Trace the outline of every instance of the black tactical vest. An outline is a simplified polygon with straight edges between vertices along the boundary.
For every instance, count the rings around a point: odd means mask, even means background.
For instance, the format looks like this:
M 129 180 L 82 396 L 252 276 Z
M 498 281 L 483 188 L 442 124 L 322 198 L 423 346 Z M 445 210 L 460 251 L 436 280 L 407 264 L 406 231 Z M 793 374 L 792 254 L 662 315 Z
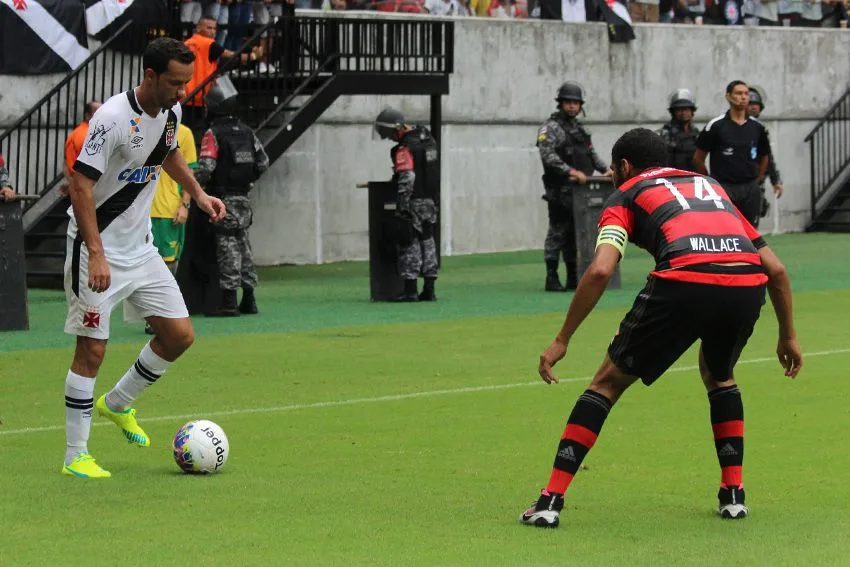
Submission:
M 586 175 L 592 175 L 595 169 L 591 156 L 591 135 L 578 120 L 569 118 L 560 112 L 555 112 L 549 117 L 559 124 L 566 134 L 566 140 L 557 150 L 559 157 L 569 166 L 582 172 Z
M 417 126 L 400 140 L 399 144 L 391 150 L 391 157 L 395 163 L 395 154 L 401 146 L 407 147 L 413 156 L 415 179 L 413 198 L 420 199 L 431 199 L 436 201 L 439 191 L 440 175 L 437 144 L 428 129 L 422 126 Z
M 251 129 L 234 117 L 226 117 L 216 120 L 211 127 L 217 141 L 219 153 L 216 167 L 213 173 L 210 185 L 212 194 L 217 195 L 246 194 L 251 190 L 251 185 L 257 178 L 254 149 L 254 135 Z
M 681 126 L 674 121 L 670 121 L 664 127 L 668 134 L 668 151 L 669 161 L 668 166 L 687 171 L 694 171 L 694 164 L 693 159 L 696 148 L 696 143 L 699 133 L 695 128 L 691 127 L 689 131 L 685 131 Z

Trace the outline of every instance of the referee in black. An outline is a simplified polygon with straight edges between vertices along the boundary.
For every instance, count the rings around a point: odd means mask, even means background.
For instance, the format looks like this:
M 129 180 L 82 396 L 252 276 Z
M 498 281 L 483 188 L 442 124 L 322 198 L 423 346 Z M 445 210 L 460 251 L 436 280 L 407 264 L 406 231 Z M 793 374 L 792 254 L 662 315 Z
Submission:
M 760 186 L 765 177 L 768 165 L 768 157 L 771 152 L 767 130 L 762 123 L 748 116 L 749 88 L 743 81 L 735 80 L 726 87 L 726 97 L 730 108 L 726 113 L 711 120 L 697 137 L 694 161 L 697 173 L 709 175 L 705 164 L 706 156 L 711 154 L 711 167 L 710 176 L 720 183 L 743 216 L 755 227 L 760 217 L 762 200 Z

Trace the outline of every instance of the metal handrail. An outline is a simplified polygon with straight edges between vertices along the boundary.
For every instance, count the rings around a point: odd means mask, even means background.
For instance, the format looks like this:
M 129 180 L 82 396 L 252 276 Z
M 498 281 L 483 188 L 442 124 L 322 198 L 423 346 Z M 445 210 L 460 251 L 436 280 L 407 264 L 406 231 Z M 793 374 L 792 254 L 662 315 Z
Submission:
M 814 136 L 829 120 L 844 100 L 850 96 L 850 89 L 848 89 L 841 98 L 838 99 L 827 111 L 824 116 L 813 128 L 808 135 L 804 138 L 804 142 L 810 142 Z
M 239 60 L 241 55 L 246 53 L 247 48 L 251 47 L 269 28 L 277 24 L 274 22 L 270 22 L 260 28 L 234 52 L 233 56 L 222 65 L 218 66 L 215 72 L 207 77 L 181 100 L 179 104 L 183 105 L 192 100 L 198 93 L 202 91 L 224 73 L 228 72 L 234 68 Z
M 264 128 L 285 108 L 290 105 L 297 96 L 300 96 L 302 91 L 318 77 L 320 73 L 325 72 L 326 67 L 332 62 L 338 59 L 338 55 L 334 54 L 328 58 L 320 65 L 292 91 L 292 93 L 276 106 L 264 120 L 260 122 L 256 128 L 258 131 Z

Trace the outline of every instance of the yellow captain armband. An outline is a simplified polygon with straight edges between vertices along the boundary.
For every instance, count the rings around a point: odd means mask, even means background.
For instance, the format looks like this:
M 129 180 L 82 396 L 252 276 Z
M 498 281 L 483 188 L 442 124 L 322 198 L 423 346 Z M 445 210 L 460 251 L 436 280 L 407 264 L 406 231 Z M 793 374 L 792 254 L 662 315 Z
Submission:
M 608 244 L 614 246 L 620 253 L 621 257 L 624 256 L 624 252 L 628 241 L 628 233 L 624 228 L 614 225 L 608 225 L 602 227 L 599 232 L 596 244 L 597 249 L 602 244 Z

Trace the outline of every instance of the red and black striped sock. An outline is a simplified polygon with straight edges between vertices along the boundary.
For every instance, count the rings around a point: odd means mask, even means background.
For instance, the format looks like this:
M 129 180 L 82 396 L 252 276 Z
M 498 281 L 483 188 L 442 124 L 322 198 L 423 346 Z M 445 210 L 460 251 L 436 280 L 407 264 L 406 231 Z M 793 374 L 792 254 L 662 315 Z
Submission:
M 591 390 L 586 390 L 579 398 L 571 413 L 561 439 L 555 459 L 551 476 L 546 488 L 548 492 L 564 494 L 585 457 L 594 444 L 612 406 L 612 402 L 604 396 Z
M 736 385 L 714 389 L 708 393 L 710 405 L 710 414 L 718 459 L 721 469 L 721 485 L 729 487 L 739 487 L 743 485 L 742 476 L 742 468 L 744 453 L 744 414 L 741 393 Z

